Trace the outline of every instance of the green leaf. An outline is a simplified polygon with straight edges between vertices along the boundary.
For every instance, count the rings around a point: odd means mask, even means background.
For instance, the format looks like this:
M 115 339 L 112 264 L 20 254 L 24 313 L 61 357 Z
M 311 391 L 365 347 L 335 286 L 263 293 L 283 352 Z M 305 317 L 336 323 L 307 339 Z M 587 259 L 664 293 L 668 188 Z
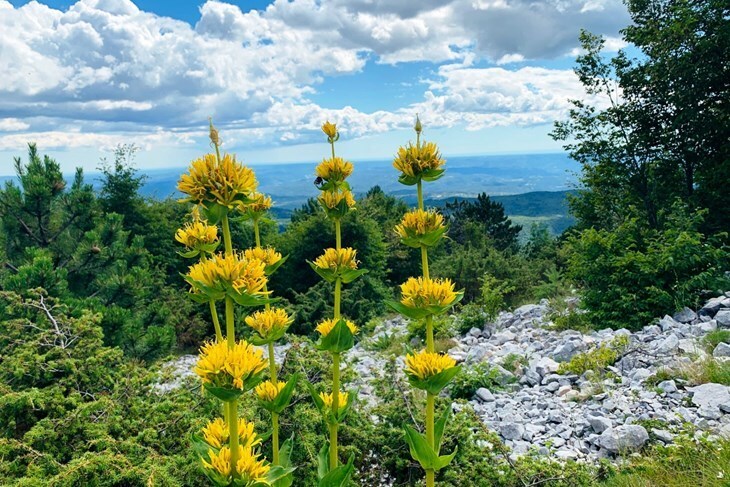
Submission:
M 349 459 L 347 464 L 338 466 L 334 469 L 329 471 L 325 476 L 320 479 L 319 487 L 341 487 L 346 485 L 354 470 L 354 455 L 349 458 Z
M 267 265 L 265 268 L 265 273 L 268 277 L 275 273 L 278 268 L 288 259 L 288 254 L 287 256 L 283 256 L 280 260 L 274 263 L 275 264 Z
M 292 436 L 283 442 L 279 450 L 279 464 L 284 468 L 291 467 L 291 453 L 293 448 L 294 434 Z
M 324 402 L 319 395 L 319 394 L 311 383 L 305 381 L 305 383 L 316 406 L 320 413 L 324 415 L 326 411 L 325 412 L 326 408 Z
M 426 379 L 420 379 L 409 375 L 408 377 L 410 384 L 414 387 L 428 392 L 434 395 L 438 395 L 443 389 L 461 369 L 461 366 L 457 366 L 446 369 L 439 373 Z
M 398 181 L 402 184 L 410 186 L 415 185 L 417 184 L 421 177 L 417 176 L 409 176 L 405 174 L 401 174 L 398 179 Z
M 235 388 L 216 387 L 209 384 L 205 384 L 204 388 L 214 396 L 219 399 L 225 402 L 229 402 L 236 399 L 242 395 L 243 391 L 239 389 Z
M 333 353 L 340 353 L 351 349 L 354 345 L 354 337 L 344 319 L 340 319 L 326 336 L 321 336 L 316 345 L 319 350 L 325 351 L 329 351 Z
M 413 308 L 406 306 L 399 301 L 391 300 L 384 300 L 385 304 L 393 309 L 397 312 L 409 318 L 416 320 L 422 319 L 431 313 L 426 310 L 419 309 L 417 308 Z
M 440 448 L 445 427 L 450 417 L 452 408 L 450 403 L 445 409 L 435 424 L 434 431 L 435 452 L 438 454 L 440 452 Z
M 297 382 L 302 374 L 295 373 L 289 379 L 284 387 L 273 401 L 260 401 L 263 407 L 269 411 L 274 413 L 281 414 L 285 408 L 289 405 Z
M 219 204 L 210 202 L 206 202 L 203 208 L 202 212 L 205 218 L 210 225 L 215 225 L 219 223 L 222 219 L 228 212 L 228 208 Z
M 355 402 L 357 397 L 358 392 L 357 388 L 352 390 L 348 391 L 348 399 L 347 404 L 343 407 L 341 407 L 337 414 L 337 422 L 340 423 L 344 422 L 345 419 Z
M 341 273 L 341 277 L 342 283 L 347 284 L 353 281 L 362 275 L 366 274 L 369 271 L 366 269 L 354 269 L 352 270 L 346 270 Z
M 192 258 L 196 257 L 200 254 L 199 250 L 193 249 L 194 250 L 184 251 L 178 251 L 177 254 L 184 258 Z
M 438 471 L 447 466 L 453 459 L 458 451 L 458 447 L 455 447 L 454 451 L 450 454 L 441 456 L 438 457 L 434 466 L 434 471 Z
M 321 480 L 326 476 L 329 471 L 329 444 L 325 443 L 320 449 L 318 455 L 318 478 Z
M 405 437 L 409 447 L 412 458 L 419 462 L 424 469 L 433 469 L 437 461 L 437 456 L 424 436 L 408 425 L 404 425 Z
M 440 179 L 443 175 L 445 171 L 444 169 L 430 169 L 423 171 L 422 176 L 423 180 L 431 182 Z
M 306 261 L 315 272 L 321 277 L 330 283 L 334 283 L 337 278 L 336 273 L 328 269 L 322 269 L 317 266 L 312 262 L 307 260 Z
M 284 467 L 280 465 L 272 465 L 269 471 L 265 476 L 266 480 L 269 484 L 273 484 L 278 486 L 281 484 L 276 484 L 276 482 L 285 478 L 286 476 L 291 474 L 295 469 L 290 467 Z

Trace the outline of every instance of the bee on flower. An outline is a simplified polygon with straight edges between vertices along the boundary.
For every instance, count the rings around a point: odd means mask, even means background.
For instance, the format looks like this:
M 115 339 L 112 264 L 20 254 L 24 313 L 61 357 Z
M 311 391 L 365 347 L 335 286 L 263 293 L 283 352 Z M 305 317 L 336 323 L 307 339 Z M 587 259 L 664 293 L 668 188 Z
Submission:
M 324 159 L 315 169 L 316 176 L 327 182 L 342 182 L 352 174 L 353 170 L 353 164 L 340 157 L 332 157 L 328 159 Z
M 323 337 L 328 335 L 332 331 L 339 320 L 331 319 L 325 319 L 319 323 L 315 329 Z M 355 323 L 349 320 L 344 320 L 347 327 L 350 331 L 352 335 L 358 334 L 359 328 L 355 324 Z

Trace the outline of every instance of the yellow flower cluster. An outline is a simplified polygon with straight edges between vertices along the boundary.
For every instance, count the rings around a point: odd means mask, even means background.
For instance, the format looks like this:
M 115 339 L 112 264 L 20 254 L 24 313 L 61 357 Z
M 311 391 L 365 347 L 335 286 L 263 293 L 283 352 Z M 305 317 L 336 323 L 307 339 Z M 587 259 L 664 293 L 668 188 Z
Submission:
M 271 334 L 287 327 L 292 323 L 292 319 L 283 308 L 271 308 L 269 310 L 257 311 L 253 313 L 245 318 L 245 323 L 257 332 L 261 337 L 265 338 Z
M 350 190 L 335 190 L 322 191 L 318 197 L 318 201 L 327 208 L 332 209 L 337 208 L 343 200 L 344 200 L 348 208 L 354 208 L 356 204 L 353 194 Z
M 417 146 L 410 144 L 408 146 L 399 148 L 398 153 L 393 162 L 393 166 L 399 171 L 408 176 L 413 177 L 418 176 L 426 170 L 434 170 L 439 169 L 445 164 L 445 160 L 441 156 L 436 144 L 432 142 L 427 142 Z
M 231 387 L 243 390 L 245 381 L 264 370 L 266 365 L 262 350 L 254 347 L 244 340 L 240 340 L 233 348 L 229 348 L 226 342 L 206 343 L 201 347 L 199 359 L 194 369 L 195 373 L 201 377 L 203 383 L 210 384 L 220 387 Z
M 339 249 L 331 248 L 326 249 L 324 254 L 318 257 L 314 262 L 315 265 L 321 269 L 329 269 L 333 271 L 352 270 L 357 269 L 356 250 L 349 247 Z
M 201 158 L 194 160 L 189 167 L 189 172 L 181 176 L 177 186 L 180 191 L 188 196 L 187 200 L 199 203 L 212 202 L 228 207 L 238 206 L 242 204 L 241 200 L 248 197 L 256 190 L 257 182 L 253 171 L 240 163 L 231 155 L 225 154 L 219 162 L 215 154 L 207 154 Z
M 323 336 L 327 336 L 332 330 L 335 326 L 339 320 L 331 319 L 325 319 L 317 325 L 316 330 L 318 332 Z M 359 329 L 353 322 L 349 320 L 344 320 L 351 333 L 354 335 L 358 333 Z
M 333 157 L 328 159 L 325 159 L 316 167 L 315 172 L 316 176 L 327 181 L 334 181 L 339 182 L 343 181 L 353 173 L 353 165 L 351 162 L 347 161 L 340 157 Z
M 427 211 L 416 209 L 405 213 L 400 224 L 396 225 L 395 231 L 401 238 L 407 238 L 416 235 L 424 235 L 430 232 L 444 228 L 444 219 L 442 215 L 435 211 Z
M 176 230 L 175 239 L 190 249 L 197 249 L 202 245 L 209 245 L 218 242 L 218 230 L 217 226 L 208 225 L 205 221 L 196 220 L 185 224 L 183 228 Z
M 323 124 L 321 128 L 324 133 L 330 138 L 334 138 L 337 134 L 336 124 L 331 123 L 327 121 Z
M 202 430 L 203 437 L 206 443 L 215 448 L 220 448 L 228 443 L 229 435 L 229 425 L 221 418 L 218 418 L 208 423 Z M 245 419 L 239 418 L 238 423 L 239 444 L 245 447 L 252 447 L 261 443 L 261 439 L 256 434 L 254 430 L 254 423 L 245 421 Z
M 273 265 L 283 258 L 281 254 L 271 247 L 255 247 L 244 250 L 244 258 L 249 261 L 253 260 L 257 260 L 261 262 L 266 266 Z
M 456 361 L 447 355 L 431 352 L 424 350 L 415 354 L 408 354 L 406 357 L 406 373 L 417 378 L 422 380 L 427 379 L 455 366 Z
M 226 255 L 222 254 L 217 254 L 206 260 L 197 263 L 189 268 L 187 276 L 193 281 L 193 290 L 197 290 L 195 284 L 199 284 L 218 291 L 226 291 L 228 285 L 240 294 L 259 295 L 266 295 L 264 288 L 267 282 L 264 263 L 257 259 L 247 259 L 244 255 L 235 253 Z
M 400 286 L 402 295 L 401 300 L 402 304 L 411 308 L 417 308 L 421 309 L 431 306 L 447 306 L 453 303 L 457 297 L 457 293 L 454 290 L 454 284 L 448 279 L 425 279 L 421 277 L 416 278 L 412 277 Z
M 257 396 L 263 401 L 274 401 L 279 394 L 286 384 L 285 382 L 278 381 L 274 384 L 271 380 L 260 383 L 254 390 Z
M 340 391 L 338 391 L 338 409 L 342 409 L 345 405 L 346 407 L 349 397 L 349 393 Z M 323 401 L 325 406 L 331 409 L 333 401 L 333 394 L 329 393 L 319 392 L 319 396 Z
M 273 202 L 271 197 L 261 193 L 255 192 L 248 197 L 253 201 L 245 205 L 245 209 L 250 212 L 258 214 L 262 214 L 271 209 Z
M 259 455 L 250 447 L 246 448 L 239 445 L 238 454 L 238 459 L 236 463 L 236 470 L 237 474 L 244 481 L 244 485 L 248 485 L 249 482 L 261 482 L 266 483 L 266 477 L 271 467 L 263 460 L 258 459 Z M 208 453 L 209 461 L 203 460 L 204 467 L 213 470 L 226 477 L 230 476 L 232 471 L 231 458 L 231 451 L 227 446 L 223 446 L 217 453 L 211 448 Z

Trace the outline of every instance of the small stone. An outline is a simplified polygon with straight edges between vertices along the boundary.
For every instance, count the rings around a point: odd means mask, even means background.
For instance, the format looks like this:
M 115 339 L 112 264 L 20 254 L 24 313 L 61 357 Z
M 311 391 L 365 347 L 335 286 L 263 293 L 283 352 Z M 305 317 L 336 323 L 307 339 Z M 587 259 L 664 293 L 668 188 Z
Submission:
M 730 328 L 730 309 L 720 309 L 716 314 L 714 318 L 717 323 L 718 327 L 723 328 Z
M 678 390 L 676 386 L 676 384 L 674 380 L 667 380 L 659 383 L 657 386 L 659 389 L 666 393 L 673 393 L 677 391 Z
M 491 402 L 495 401 L 495 398 L 493 394 L 487 389 L 483 387 L 477 389 L 476 394 L 475 394 L 477 399 L 481 402 Z
M 513 422 L 506 422 L 500 424 L 499 430 L 502 437 L 508 440 L 520 440 L 525 432 L 524 426 L 522 424 Z
M 730 389 L 726 386 L 714 383 L 708 383 L 686 389 L 692 393 L 692 403 L 699 407 L 709 407 L 718 408 L 722 404 L 726 404 L 730 403 Z
M 568 392 L 572 390 L 572 387 L 568 385 L 564 385 L 566 386 L 561 386 L 558 390 L 556 395 L 559 397 L 561 397 L 568 393 Z
M 612 422 L 607 418 L 599 416 L 587 416 L 587 420 L 594 432 L 601 433 L 612 426 Z
M 574 355 L 578 353 L 576 346 L 570 341 L 569 341 L 557 346 L 552 355 L 555 361 L 560 362 L 565 362 L 570 360 Z
M 659 322 L 659 326 L 661 327 L 662 331 L 667 331 L 673 329 L 678 328 L 680 324 L 676 322 L 673 318 L 667 315 L 665 315 Z
M 611 453 L 616 454 L 630 451 L 638 449 L 644 445 L 649 439 L 649 435 L 644 427 L 637 425 L 624 425 L 614 428 L 609 428 L 604 431 L 598 439 L 598 446 Z
M 578 452 L 571 450 L 559 450 L 555 452 L 555 456 L 560 459 L 563 460 L 576 460 L 579 456 Z
M 674 320 L 683 323 L 689 323 L 696 319 L 697 319 L 697 314 L 692 310 L 690 308 L 684 307 L 681 311 L 677 312 L 673 317 Z
M 697 414 L 702 417 L 709 420 L 717 420 L 722 417 L 722 413 L 719 408 L 720 407 L 714 406 L 702 406 L 697 410 Z
M 722 342 L 717 345 L 713 351 L 713 357 L 719 358 L 720 357 L 730 357 L 730 345 L 726 343 Z
M 642 382 L 643 382 L 652 375 L 651 371 L 649 369 L 643 368 L 639 368 L 634 370 L 632 377 L 633 381 L 641 383 Z
M 662 354 L 666 354 L 671 352 L 677 349 L 679 345 L 679 338 L 675 334 L 671 334 L 656 347 L 656 352 Z
M 468 335 L 474 337 L 478 338 L 479 337 L 482 335 L 482 330 L 476 327 L 474 327 L 469 330 Z
M 559 383 L 557 382 L 551 382 L 545 386 L 545 390 L 546 390 L 549 392 L 553 392 L 557 391 L 560 387 Z
M 653 428 L 651 431 L 654 436 L 665 443 L 672 443 L 674 438 L 673 434 L 666 430 Z

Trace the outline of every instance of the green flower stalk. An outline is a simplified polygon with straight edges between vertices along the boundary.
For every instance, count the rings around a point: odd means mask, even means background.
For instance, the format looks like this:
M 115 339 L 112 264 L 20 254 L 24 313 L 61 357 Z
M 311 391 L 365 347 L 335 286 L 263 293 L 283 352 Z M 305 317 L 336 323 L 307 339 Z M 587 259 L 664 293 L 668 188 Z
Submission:
M 401 300 L 386 302 L 396 311 L 411 319 L 424 321 L 426 330 L 426 349 L 406 356 L 406 372 L 411 386 L 426 391 L 425 426 L 425 436 L 406 424 L 405 435 L 412 457 L 420 463 L 426 472 L 426 486 L 431 487 L 435 485 L 435 473 L 447 465 L 456 453 L 439 456 L 441 440 L 451 408 L 446 408 L 439 420 L 435 421 L 435 398 L 460 369 L 450 357 L 434 352 L 433 316 L 444 313 L 463 297 L 463 292 L 456 292 L 450 279 L 432 279 L 429 272 L 428 248 L 437 244 L 446 233 L 443 216 L 433 210 L 424 210 L 423 181 L 435 181 L 443 175 L 445 161 L 441 156 L 435 143 L 421 143 L 422 124 L 417 117 L 415 127 L 417 144 L 400 147 L 392 165 L 400 172 L 399 181 L 403 184 L 417 187 L 418 208 L 407 213 L 394 230 L 404 245 L 421 249 L 422 276 L 417 278 L 411 277 L 401 287 Z
M 349 320 L 343 319 L 341 312 L 341 301 L 342 285 L 351 282 L 367 271 L 359 268 L 355 249 L 342 246 L 341 223 L 343 217 L 356 206 L 349 184 L 346 180 L 353 172 L 353 164 L 335 155 L 335 143 L 340 137 L 335 124 L 327 122 L 321 127 L 331 147 L 331 157 L 323 160 L 316 168 L 316 185 L 321 192 L 318 199 L 328 218 L 334 222 L 335 247 L 326 249 L 322 255 L 309 264 L 318 275 L 327 281 L 334 284 L 334 307 L 333 318 L 325 320 L 318 325 L 316 329 L 320 336 L 317 346 L 320 350 L 330 352 L 332 359 L 332 391 L 328 393 L 318 393 L 310 386 L 312 397 L 328 426 L 329 434 L 329 444 L 324 446 L 320 454 L 320 482 L 324 485 L 345 485 L 353 469 L 352 456 L 346 465 L 339 465 L 338 450 L 338 431 L 354 401 L 354 392 L 341 392 L 340 375 L 341 354 L 354 346 L 354 336 L 358 330 L 357 326 Z
M 216 151 L 192 162 L 188 173 L 179 178 L 178 189 L 187 196 L 182 201 L 196 203 L 192 223 L 179 230 L 175 238 L 188 248 L 182 255 L 189 258 L 198 256 L 200 261 L 191 266 L 184 278 L 190 285 L 190 295 L 195 301 L 209 304 L 217 340 L 203 345 L 195 370 L 207 391 L 223 403 L 223 416 L 208 424 L 199 435 L 192 437 L 195 448 L 201 455 L 201 462 L 205 473 L 214 484 L 219 486 L 240 485 L 246 486 L 269 485 L 291 473 L 292 469 L 270 464 L 260 458 L 255 448 L 260 442 L 253 431 L 253 426 L 238 417 L 238 398 L 261 382 L 267 364 L 261 350 L 245 340 L 237 341 L 235 336 L 234 305 L 251 306 L 268 305 L 267 273 L 270 269 L 268 263 L 254 256 L 234 251 L 230 232 L 229 217 L 230 213 L 245 211 L 247 205 L 253 204 L 257 184 L 253 171 L 239 163 L 233 155 L 220 155 L 218 131 L 210 123 L 210 139 Z M 216 304 L 223 300 L 225 309 L 225 335 L 218 318 Z M 223 235 L 224 253 L 214 253 L 219 243 L 217 224 Z
M 263 311 L 258 311 L 246 317 L 244 322 L 255 332 L 251 340 L 254 344 L 267 346 L 269 363 L 269 380 L 260 384 L 255 391 L 261 405 L 270 412 L 272 424 L 272 464 L 289 466 L 289 460 L 288 456 L 282 460 L 280 456 L 279 435 L 279 416 L 289 404 L 299 375 L 295 374 L 286 383 L 278 381 L 278 372 L 274 352 L 274 343 L 284 335 L 292 320 L 285 310 L 281 308 L 272 308 L 268 301 Z M 253 201 L 245 206 L 244 215 L 252 221 L 254 233 L 255 247 L 244 252 L 247 259 L 256 260 L 264 264 L 267 277 L 274 273 L 286 259 L 272 247 L 262 247 L 260 232 L 260 223 L 272 205 L 271 197 L 256 192 L 252 197 Z M 263 291 L 269 292 L 266 283 Z M 286 447 L 287 453 L 291 449 Z

